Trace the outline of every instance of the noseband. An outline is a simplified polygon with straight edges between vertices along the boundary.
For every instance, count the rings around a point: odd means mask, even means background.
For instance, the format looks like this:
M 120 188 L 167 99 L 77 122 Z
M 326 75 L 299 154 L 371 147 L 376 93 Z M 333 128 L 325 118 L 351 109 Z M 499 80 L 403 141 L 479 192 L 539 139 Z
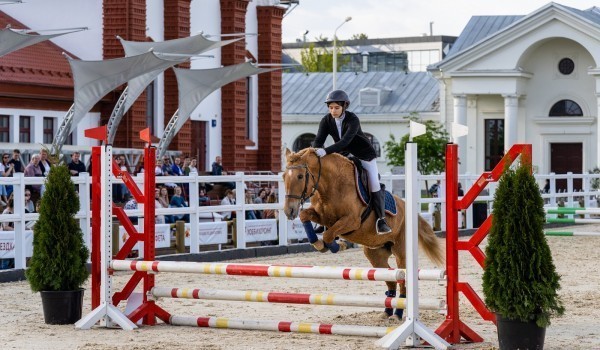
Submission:
M 318 186 L 321 174 L 321 161 L 319 157 L 317 157 L 319 166 L 318 173 L 316 180 L 313 174 L 309 170 L 307 164 L 294 165 L 286 167 L 286 170 L 295 169 L 305 169 L 305 181 L 304 188 L 300 196 L 291 194 L 286 194 L 285 197 L 287 198 L 300 199 L 300 206 L 302 206 L 307 200 L 313 196 L 318 189 Z M 312 177 L 314 185 L 313 185 L 311 193 L 307 196 L 309 176 Z

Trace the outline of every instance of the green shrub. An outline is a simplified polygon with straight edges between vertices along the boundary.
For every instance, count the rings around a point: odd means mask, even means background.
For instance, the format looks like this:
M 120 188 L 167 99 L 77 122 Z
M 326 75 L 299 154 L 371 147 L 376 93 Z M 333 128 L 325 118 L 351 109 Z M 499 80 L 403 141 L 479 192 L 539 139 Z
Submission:
M 74 216 L 79 208 L 79 200 L 67 166 L 63 165 L 51 166 L 45 185 L 45 191 L 41 200 L 40 215 L 38 220 L 34 226 L 33 253 L 26 275 L 31 287 L 32 291 L 57 291 L 76 290 L 80 288 L 86 280 L 88 276 L 86 265 L 88 250 L 84 243 L 82 232 L 78 223 Z
M 557 292 L 560 288 L 560 277 L 556 271 L 543 229 L 545 214 L 539 188 L 525 161 L 516 170 L 508 169 L 501 178 L 494 199 L 492 227 L 488 239 L 486 250 L 485 268 L 483 276 L 483 289 L 486 305 L 493 311 L 499 313 L 506 318 L 524 321 L 535 321 L 539 327 L 547 327 L 550 323 L 550 318 L 564 314 L 563 302 Z

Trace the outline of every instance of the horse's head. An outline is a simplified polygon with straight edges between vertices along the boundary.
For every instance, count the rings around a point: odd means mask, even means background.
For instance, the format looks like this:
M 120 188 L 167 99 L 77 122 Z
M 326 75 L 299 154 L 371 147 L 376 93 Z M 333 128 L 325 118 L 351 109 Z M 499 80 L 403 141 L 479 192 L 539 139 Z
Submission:
M 283 174 L 284 183 L 286 196 L 285 195 L 284 210 L 285 214 L 289 220 L 295 219 L 298 215 L 301 207 L 315 192 L 318 188 L 318 184 L 321 176 L 320 172 L 321 168 L 320 164 L 320 160 L 316 154 L 314 148 L 307 148 L 296 153 L 291 152 L 289 149 L 286 149 L 286 168 Z M 318 162 L 318 170 L 311 170 Z

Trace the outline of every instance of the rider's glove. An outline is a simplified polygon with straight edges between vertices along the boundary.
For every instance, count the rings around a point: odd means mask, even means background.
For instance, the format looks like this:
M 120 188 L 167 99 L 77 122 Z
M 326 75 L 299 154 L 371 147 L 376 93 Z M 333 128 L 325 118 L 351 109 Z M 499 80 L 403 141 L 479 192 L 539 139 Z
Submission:
M 326 155 L 327 154 L 325 150 L 321 148 L 317 148 L 319 149 L 316 149 L 316 154 L 320 157 L 322 157 Z

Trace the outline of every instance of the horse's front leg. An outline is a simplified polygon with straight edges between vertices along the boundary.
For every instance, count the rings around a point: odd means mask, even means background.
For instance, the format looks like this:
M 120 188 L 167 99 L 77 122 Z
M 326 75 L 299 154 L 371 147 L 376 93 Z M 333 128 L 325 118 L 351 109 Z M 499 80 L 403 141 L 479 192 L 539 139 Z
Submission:
M 337 237 L 343 234 L 354 231 L 360 228 L 360 217 L 345 216 L 340 218 L 337 222 L 326 230 L 323 234 L 323 241 L 327 244 L 332 243 L 335 239 Z
M 312 225 L 312 222 L 320 222 L 320 217 L 318 213 L 311 207 L 308 208 L 300 212 L 299 217 L 303 225 L 308 239 L 310 244 L 317 250 L 324 253 L 330 250 L 335 253 L 339 250 L 339 247 L 332 247 L 326 244 L 321 240 L 318 237 Z

